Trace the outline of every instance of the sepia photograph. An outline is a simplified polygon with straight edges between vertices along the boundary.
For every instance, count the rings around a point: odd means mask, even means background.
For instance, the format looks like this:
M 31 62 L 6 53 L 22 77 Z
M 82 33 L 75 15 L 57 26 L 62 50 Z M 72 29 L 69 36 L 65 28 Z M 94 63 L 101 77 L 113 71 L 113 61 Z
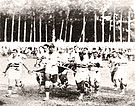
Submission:
M 135 106 L 135 29 L 135 0 L 0 0 L 0 106 Z

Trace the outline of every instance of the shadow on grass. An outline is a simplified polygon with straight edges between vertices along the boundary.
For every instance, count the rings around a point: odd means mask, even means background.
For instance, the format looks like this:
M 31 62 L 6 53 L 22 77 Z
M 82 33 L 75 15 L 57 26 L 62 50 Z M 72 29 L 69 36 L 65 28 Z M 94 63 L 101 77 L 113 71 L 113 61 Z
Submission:
M 55 98 L 65 99 L 71 101 L 77 100 L 79 95 L 79 92 L 75 91 L 76 90 L 66 89 L 62 90 L 58 88 L 57 89 L 53 89 L 51 92 L 51 96 L 52 98 L 57 97 Z
M 53 98 L 63 99 L 71 101 L 73 100 L 73 101 L 78 99 L 79 93 L 75 90 L 77 89 L 71 88 L 69 88 L 62 90 L 59 88 L 52 88 L 50 92 L 50 97 Z M 22 90 L 24 91 L 20 93 L 20 95 L 25 96 L 30 98 L 30 97 L 39 99 L 40 98 L 44 97 L 45 96 L 45 92 L 44 92 L 40 94 L 38 89 L 32 88 L 34 87 L 29 87 L 29 88 Z
M 130 95 L 132 94 L 133 95 L 131 91 L 128 91 L 126 95 L 120 95 L 118 91 L 114 91 L 113 88 L 106 87 L 102 87 L 100 90 L 100 94 L 98 95 L 94 94 L 96 93 L 91 93 L 85 94 L 83 102 L 84 101 L 89 102 L 89 101 L 93 103 L 99 104 L 110 105 L 117 105 L 122 106 L 122 105 L 127 103 L 131 99 Z M 72 88 L 69 88 L 62 90 L 59 88 L 55 88 L 51 89 L 50 94 L 51 99 L 58 100 L 66 102 L 67 101 L 75 102 L 78 101 L 79 92 L 77 92 L 76 88 L 70 87 Z M 33 99 L 38 100 L 42 99 L 45 95 L 45 93 L 39 94 L 38 90 L 35 88 L 31 87 L 27 89 L 24 92 L 23 96 L 25 96 Z
M 0 105 L 2 105 L 7 104 L 5 102 L 1 101 L 0 100 Z

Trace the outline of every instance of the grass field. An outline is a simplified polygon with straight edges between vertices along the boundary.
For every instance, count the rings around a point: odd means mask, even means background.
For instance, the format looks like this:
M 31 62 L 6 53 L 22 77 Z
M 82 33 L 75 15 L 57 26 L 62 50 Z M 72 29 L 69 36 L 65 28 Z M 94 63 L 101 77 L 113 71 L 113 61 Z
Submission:
M 2 73 L 5 69 L 7 64 L 7 61 L 5 57 L 0 57 L 1 58 L 0 61 L 0 105 L 9 106 L 135 106 L 135 74 L 134 70 L 135 70 L 134 66 L 135 62 L 129 62 L 128 66 L 127 67 L 128 81 L 128 85 L 127 90 L 125 95 L 120 95 L 120 91 L 119 90 L 117 91 L 113 90 L 113 85 L 110 80 L 110 73 L 108 68 L 106 62 L 104 62 L 104 68 L 101 69 L 101 86 L 99 94 L 90 93 L 84 96 L 84 100 L 82 101 L 78 100 L 79 93 L 77 92 L 76 87 L 77 86 L 71 86 L 69 87 L 65 90 L 61 90 L 58 88 L 53 89 L 52 88 L 50 97 L 51 96 L 49 101 L 43 101 L 44 94 L 39 94 L 38 91 L 38 85 L 35 78 L 35 74 L 28 74 L 26 69 L 23 68 L 24 72 L 23 70 L 22 80 L 25 85 L 24 87 L 24 91 L 23 92 L 19 92 L 19 96 L 18 97 L 14 97 L 10 98 L 4 96 L 7 92 L 7 77 L 3 77 Z M 28 59 L 24 61 L 27 67 L 31 70 L 33 70 L 35 61 L 34 59 Z

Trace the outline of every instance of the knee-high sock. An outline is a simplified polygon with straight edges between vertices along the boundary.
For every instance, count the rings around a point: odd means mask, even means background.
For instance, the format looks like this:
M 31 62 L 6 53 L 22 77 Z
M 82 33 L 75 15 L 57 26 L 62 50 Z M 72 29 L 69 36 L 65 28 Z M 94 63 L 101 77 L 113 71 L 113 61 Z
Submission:
M 49 92 L 46 92 L 46 98 L 49 99 Z
M 84 93 L 80 93 L 79 99 L 83 99 L 83 97 Z

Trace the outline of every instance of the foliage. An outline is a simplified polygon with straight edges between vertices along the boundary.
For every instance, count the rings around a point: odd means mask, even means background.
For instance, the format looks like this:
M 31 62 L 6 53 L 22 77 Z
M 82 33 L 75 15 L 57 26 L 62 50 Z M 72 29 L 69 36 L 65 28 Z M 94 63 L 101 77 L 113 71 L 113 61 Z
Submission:
M 16 0 L 1 0 L 0 3 L 0 12 L 4 13 L 5 14 L 19 14 L 24 15 L 29 14 L 31 16 L 36 15 L 34 14 L 41 16 L 42 18 L 43 14 L 54 13 L 56 11 L 60 12 L 63 11 L 65 11 L 67 15 L 69 13 L 67 12 L 73 9 L 78 10 L 84 11 L 82 12 L 88 13 L 92 11 L 95 11 L 101 13 L 104 11 L 110 10 L 111 13 L 113 10 L 113 8 L 112 7 L 117 4 L 124 3 L 123 1 L 115 0 L 20 0 L 22 1 Z M 121 9 L 123 9 L 122 7 Z

